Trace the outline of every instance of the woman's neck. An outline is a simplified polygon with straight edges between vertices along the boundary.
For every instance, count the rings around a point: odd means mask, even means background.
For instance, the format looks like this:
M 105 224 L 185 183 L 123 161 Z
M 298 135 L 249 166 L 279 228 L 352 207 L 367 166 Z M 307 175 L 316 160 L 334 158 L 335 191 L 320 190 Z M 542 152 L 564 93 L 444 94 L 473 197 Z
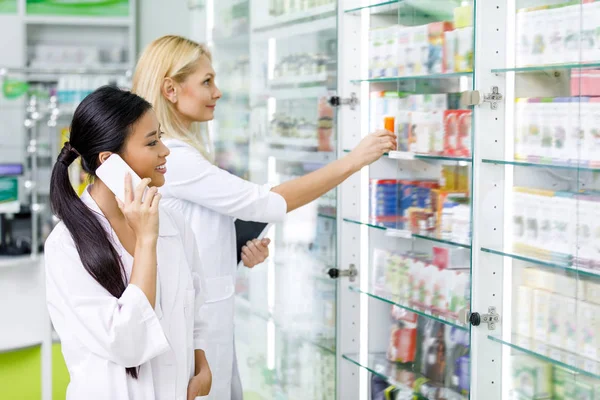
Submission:
M 123 214 L 119 208 L 114 194 L 112 192 L 100 179 L 96 178 L 90 190 L 90 194 L 104 215 L 108 220 L 125 218 Z

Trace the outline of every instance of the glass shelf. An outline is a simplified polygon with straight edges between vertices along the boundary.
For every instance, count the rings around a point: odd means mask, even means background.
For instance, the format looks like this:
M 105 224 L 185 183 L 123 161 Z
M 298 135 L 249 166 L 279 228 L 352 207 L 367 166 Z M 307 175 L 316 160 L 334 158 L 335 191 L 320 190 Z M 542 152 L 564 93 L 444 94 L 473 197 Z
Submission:
M 543 259 L 527 255 L 519 254 L 516 252 L 506 252 L 482 247 L 481 250 L 488 253 L 511 258 L 517 260 L 539 265 L 544 267 L 560 269 L 581 275 L 582 276 L 600 278 L 600 271 L 595 271 L 581 268 L 581 267 L 574 266 L 571 260 L 561 260 L 558 258 Z
M 414 365 L 394 363 L 387 360 L 385 353 L 370 353 L 365 363 L 361 363 L 359 354 L 343 354 L 342 358 L 361 368 L 363 368 L 385 380 L 396 387 L 401 390 L 399 398 L 412 398 L 407 396 L 412 393 L 415 396 L 411 399 L 425 400 L 430 399 L 465 400 L 468 398 L 451 389 L 443 387 L 443 385 L 433 383 L 421 374 L 414 371 Z M 414 389 L 418 387 L 418 392 Z
M 323 219 L 337 220 L 336 216 L 334 215 L 330 215 L 321 213 L 317 213 L 318 217 L 325 218 Z
M 368 226 L 375 229 L 386 231 L 386 236 L 405 238 L 421 239 L 454 246 L 470 249 L 471 245 L 464 241 L 460 241 L 456 239 L 447 239 L 434 234 L 424 234 L 412 233 L 408 230 L 404 229 L 397 229 L 384 226 L 383 225 L 371 222 L 363 222 L 347 218 L 342 221 L 355 224 Z
M 494 73 L 503 73 L 510 72 L 525 73 L 544 72 L 556 70 L 584 69 L 589 68 L 600 68 L 600 62 L 591 62 L 589 63 L 576 63 L 554 64 L 545 65 L 529 66 L 522 67 L 504 68 L 492 69 L 491 72 Z
M 444 161 L 455 162 L 468 163 L 472 163 L 472 158 L 468 157 L 457 157 L 440 155 L 417 154 L 406 152 L 393 151 L 389 153 L 384 153 L 384 156 L 391 159 L 400 160 L 405 160 L 410 161 L 415 159 L 430 162 Z M 346 149 L 342 151 L 345 153 L 350 153 L 351 150 Z
M 490 164 L 509 165 L 526 167 L 545 168 L 558 169 L 578 171 L 585 171 L 600 172 L 600 167 L 591 167 L 583 165 L 578 165 L 555 163 L 534 162 L 528 161 L 506 160 L 502 160 L 482 159 L 483 164 L 484 163 Z
M 461 157 L 444 156 L 438 155 L 431 155 L 419 154 L 415 154 L 413 158 L 422 160 L 431 161 L 443 161 L 460 162 L 471 163 L 473 158 Z
M 358 13 L 363 10 L 368 9 L 373 13 L 396 11 L 397 13 L 398 5 L 401 0 L 392 0 L 390 1 L 385 1 L 348 9 L 343 12 L 348 13 Z
M 406 76 L 394 77 L 385 77 L 379 78 L 363 79 L 351 80 L 351 82 L 357 84 L 363 82 L 376 83 L 395 82 L 415 80 L 422 80 L 445 79 L 454 79 L 462 77 L 472 77 L 473 73 L 471 72 L 457 72 L 453 73 L 446 73 L 423 75 Z
M 343 221 L 346 222 L 354 224 L 363 225 L 368 226 L 372 228 L 381 230 L 385 231 L 389 228 L 387 228 L 384 226 L 383 226 L 373 223 L 362 222 L 346 218 L 344 218 Z
M 392 300 L 393 295 L 380 293 L 376 294 L 361 290 L 361 289 L 355 286 L 349 286 L 349 290 L 356 293 L 360 293 L 366 295 L 370 297 L 401 308 L 408 311 L 438 322 L 466 331 L 469 331 L 469 328 L 463 324 L 461 324 L 457 321 L 452 321 L 445 319 L 442 317 L 431 314 L 428 310 L 424 310 L 416 307 L 407 305 L 403 303 Z
M 446 239 L 437 235 L 433 234 L 426 235 L 422 234 L 413 234 L 411 235 L 415 238 L 426 240 L 449 245 L 460 247 L 468 249 L 471 249 L 471 245 L 465 241 L 460 240 L 456 239 Z
M 493 341 L 510 347 L 534 357 L 542 361 L 550 363 L 593 378 L 600 379 L 600 363 L 566 351 L 551 346 L 535 340 L 514 334 L 509 339 L 505 339 L 499 336 L 488 335 L 488 338 Z

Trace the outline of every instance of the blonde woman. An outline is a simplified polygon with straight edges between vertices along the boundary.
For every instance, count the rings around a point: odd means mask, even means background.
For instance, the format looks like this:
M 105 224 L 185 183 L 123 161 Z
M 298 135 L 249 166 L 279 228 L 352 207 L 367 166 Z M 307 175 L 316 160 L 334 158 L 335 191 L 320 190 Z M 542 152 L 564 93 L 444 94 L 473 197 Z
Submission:
M 377 160 L 386 152 L 396 148 L 396 137 L 388 131 L 379 131 L 364 138 L 356 148 L 345 156 L 312 173 L 274 187 L 254 184 L 232 175 L 212 164 L 199 132 L 199 123 L 213 120 L 216 104 L 222 95 L 215 82 L 216 73 L 213 69 L 210 53 L 205 46 L 185 38 L 176 36 L 164 36 L 151 43 L 140 56 L 133 80 L 133 91 L 152 103 L 165 133 L 165 143 L 171 151 L 165 186 L 161 189 L 163 204 L 183 212 L 194 231 L 205 269 L 207 292 L 203 308 L 209 331 L 206 355 L 213 374 L 213 383 L 209 399 L 242 399 L 242 392 L 234 350 L 234 289 L 236 269 L 236 240 L 234 219 L 273 223 L 282 221 L 287 213 L 312 201 L 334 188 L 363 167 Z M 259 252 L 254 243 L 249 242 L 248 247 Z

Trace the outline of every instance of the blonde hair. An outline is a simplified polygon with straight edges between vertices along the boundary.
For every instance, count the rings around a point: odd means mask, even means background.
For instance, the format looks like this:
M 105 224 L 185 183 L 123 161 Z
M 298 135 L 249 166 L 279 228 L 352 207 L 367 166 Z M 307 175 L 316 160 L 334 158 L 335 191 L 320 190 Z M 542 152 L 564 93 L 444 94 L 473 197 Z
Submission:
M 183 37 L 172 35 L 168 35 L 157 39 L 148 45 L 139 58 L 133 78 L 132 91 L 144 98 L 152 104 L 166 136 L 183 141 L 194 147 L 209 161 L 213 161 L 207 145 L 208 141 L 208 135 L 203 139 L 204 130 L 201 123 L 196 122 L 188 129 L 178 115 L 174 104 L 167 100 L 162 93 L 163 80 L 168 77 L 179 83 L 184 82 L 188 76 L 196 71 L 197 63 L 202 56 L 206 56 L 212 61 L 211 53 L 206 46 Z

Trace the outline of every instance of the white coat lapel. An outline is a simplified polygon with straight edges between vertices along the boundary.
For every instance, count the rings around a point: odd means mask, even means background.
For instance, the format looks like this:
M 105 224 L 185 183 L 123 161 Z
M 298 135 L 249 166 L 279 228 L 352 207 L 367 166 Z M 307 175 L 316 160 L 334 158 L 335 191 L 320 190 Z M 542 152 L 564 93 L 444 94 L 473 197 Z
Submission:
M 181 263 L 180 259 L 182 250 L 178 243 L 177 237 L 179 233 L 171 216 L 161 207 L 159 210 L 159 237 L 157 249 L 157 264 L 158 278 L 157 283 L 161 286 L 156 289 L 160 295 L 158 301 L 163 311 L 170 314 L 175 304 L 179 290 L 179 285 L 181 278 Z

